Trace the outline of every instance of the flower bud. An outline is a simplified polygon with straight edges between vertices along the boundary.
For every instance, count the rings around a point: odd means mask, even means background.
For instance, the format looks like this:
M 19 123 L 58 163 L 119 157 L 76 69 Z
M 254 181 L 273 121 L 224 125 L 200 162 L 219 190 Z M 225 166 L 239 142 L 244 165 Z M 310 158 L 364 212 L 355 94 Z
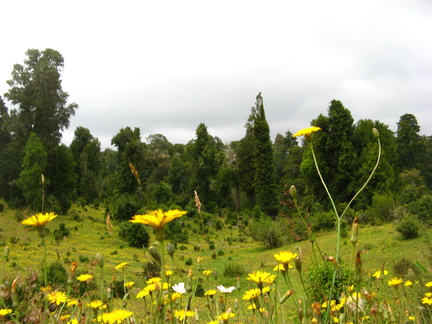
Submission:
M 152 257 L 156 262 L 156 263 L 160 265 L 161 263 L 161 255 L 159 251 L 154 246 L 150 246 L 149 248 L 149 252 Z
M 295 186 L 293 185 L 292 185 L 289 190 L 290 195 L 295 199 L 296 199 L 297 195 L 297 191 Z
M 96 255 L 96 262 L 99 267 L 102 268 L 104 267 L 104 259 L 102 254 L 98 252 Z
M 296 257 L 295 260 L 295 266 L 297 271 L 300 272 L 302 271 L 302 263 L 300 257 Z
M 175 247 L 172 243 L 168 243 L 166 248 L 168 253 L 171 257 L 173 257 L 175 252 Z
M 4 249 L 4 261 L 7 262 L 9 261 L 9 255 L 10 251 L 8 246 L 7 245 Z
M 377 129 L 375 127 L 374 129 L 373 127 L 372 132 L 375 138 L 376 136 L 378 138 L 379 137 L 379 133 Z
M 293 290 L 288 290 L 282 297 L 279 301 L 279 304 L 283 304 L 294 292 Z
M 358 234 L 359 228 L 358 217 L 355 217 L 352 224 L 352 230 L 350 242 L 354 245 L 358 242 Z

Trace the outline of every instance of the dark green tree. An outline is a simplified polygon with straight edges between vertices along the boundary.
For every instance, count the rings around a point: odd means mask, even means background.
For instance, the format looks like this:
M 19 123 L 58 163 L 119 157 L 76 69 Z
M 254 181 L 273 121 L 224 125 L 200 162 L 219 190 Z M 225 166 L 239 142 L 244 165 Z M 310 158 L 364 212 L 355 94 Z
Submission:
M 140 129 L 135 127 L 133 131 L 129 126 L 125 128 L 120 130 L 112 139 L 111 144 L 117 147 L 116 162 L 117 167 L 115 188 L 116 194 L 129 193 L 135 193 L 139 186 L 139 183 L 131 171 L 130 162 L 138 172 L 141 185 L 144 190 L 145 179 L 148 175 L 148 168 L 144 165 L 145 155 L 145 144 L 141 142 Z
M 24 65 L 18 64 L 14 65 L 12 73 L 12 79 L 7 82 L 10 87 L 9 91 L 5 93 L 5 97 L 18 107 L 11 110 L 12 128 L 17 140 L 21 143 L 25 143 L 29 137 L 30 133 L 34 132 L 43 144 L 47 152 L 51 152 L 60 142 L 62 135 L 62 131 L 69 126 L 70 117 L 73 116 L 78 106 L 74 103 L 70 104 L 67 103 L 69 96 L 67 92 L 63 91 L 61 83 L 61 73 L 64 66 L 64 61 L 62 55 L 57 51 L 50 49 L 46 49 L 42 51 L 35 49 L 29 49 L 26 53 L 27 58 L 24 62 Z
M 204 209 L 210 212 L 215 207 L 216 201 L 214 193 L 211 185 L 218 173 L 220 165 L 217 154 L 217 144 L 215 138 L 208 133 L 207 127 L 204 123 L 200 123 L 196 130 L 196 139 L 191 144 L 189 154 L 192 159 L 193 173 L 191 184 L 194 191 L 197 191 Z
M 10 173 L 12 160 L 11 162 L 12 157 L 9 152 L 9 145 L 12 140 L 12 135 L 8 128 L 8 124 L 9 118 L 8 110 L 4 103 L 2 98 L 0 95 L 0 197 L 6 198 L 8 193 L 9 188 L 8 183 L 13 180 Z
M 351 141 L 354 131 L 353 119 L 349 110 L 338 100 L 332 100 L 328 109 L 328 116 L 320 115 L 311 124 L 320 128 L 323 130 L 314 134 L 314 149 L 316 156 L 322 175 L 333 198 L 337 203 L 348 202 L 354 193 L 346 189 L 352 180 L 353 173 L 357 166 L 357 157 L 356 152 Z M 328 197 L 317 175 L 310 153 L 308 150 L 302 163 L 302 169 L 307 180 L 307 185 L 318 201 L 328 205 Z
M 424 147 L 424 143 L 419 135 L 420 127 L 415 116 L 407 113 L 400 117 L 399 121 L 397 124 L 397 135 L 396 139 L 399 155 L 399 165 L 402 170 L 407 169 L 414 168 L 418 168 L 423 156 L 425 148 Z
M 254 183 L 256 204 L 260 206 L 263 212 L 273 217 L 277 216 L 278 210 L 278 202 L 276 193 L 275 178 L 275 169 L 273 159 L 273 149 L 270 137 L 270 130 L 266 119 L 263 102 L 263 99 L 260 92 L 256 98 L 256 106 L 252 108 L 252 112 L 250 117 L 250 121 L 252 124 L 254 143 L 254 158 L 255 170 Z
M 167 139 L 164 135 L 160 134 L 152 134 L 146 138 L 148 145 L 147 144 L 148 152 L 148 161 L 152 168 L 150 176 L 148 182 L 151 183 L 157 184 L 165 179 L 168 175 L 169 171 L 171 167 L 171 157 L 173 153 L 173 146 Z
M 22 166 L 22 170 L 18 179 L 17 180 L 17 184 L 24 196 L 27 205 L 33 212 L 40 212 L 42 208 L 42 177 L 46 171 L 47 161 L 47 154 L 41 141 L 35 133 L 31 133 L 24 149 L 25 153 Z
M 77 127 L 74 134 L 74 138 L 70 146 L 76 167 L 76 172 L 78 176 L 77 186 L 77 194 L 87 203 L 92 203 L 98 197 L 98 191 L 97 184 L 100 178 L 101 162 L 101 154 L 100 143 L 98 139 L 93 137 L 88 129 L 81 127 Z

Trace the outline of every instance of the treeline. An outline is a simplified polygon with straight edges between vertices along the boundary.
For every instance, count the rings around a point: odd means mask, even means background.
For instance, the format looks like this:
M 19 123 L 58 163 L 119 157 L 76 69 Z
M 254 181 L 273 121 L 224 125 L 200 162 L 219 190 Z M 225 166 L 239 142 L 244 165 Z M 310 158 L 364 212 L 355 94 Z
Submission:
M 122 127 L 112 138 L 112 144 L 116 149 L 101 150 L 100 142 L 85 127 L 77 127 L 69 147 L 60 142 L 62 133 L 78 106 L 68 103 L 68 94 L 61 88 L 61 72 L 64 62 L 59 52 L 49 49 L 42 51 L 32 49 L 27 51 L 27 59 L 23 65 L 14 64 L 8 92 L 3 95 L 15 106 L 9 110 L 0 96 L 0 195 L 10 207 L 39 212 L 42 208 L 62 214 L 67 213 L 73 203 L 103 205 L 115 220 L 126 220 L 142 209 L 170 208 L 177 207 L 195 213 L 197 192 L 204 213 L 212 213 L 235 219 L 243 215 L 258 217 L 265 215 L 275 219 L 280 215 L 288 217 L 293 213 L 288 188 L 295 184 L 302 209 L 311 212 L 322 212 L 329 209 L 327 194 L 319 179 L 307 142 L 299 143 L 288 129 L 285 134 L 278 134 L 272 143 L 261 94 L 257 98 L 246 125 L 245 137 L 227 144 L 211 135 L 203 122 L 197 126 L 195 137 L 186 144 L 172 144 L 161 134 L 153 134 L 142 140 L 139 128 Z M 376 161 L 378 150 L 372 129 L 379 131 L 382 148 L 381 162 L 372 180 L 353 205 L 355 211 L 379 209 L 386 204 L 393 212 L 399 205 L 429 222 L 428 210 L 432 209 L 430 190 L 432 186 L 432 136 L 420 136 L 420 128 L 413 113 L 400 116 L 396 134 L 380 121 L 360 120 L 355 123 L 349 110 L 340 101 L 332 100 L 326 112 L 310 122 L 323 130 L 314 133 L 314 150 L 324 178 L 332 195 L 341 208 L 346 205 L 367 178 Z M 388 209 L 374 213 L 384 221 L 391 220 L 394 215 L 387 215 Z

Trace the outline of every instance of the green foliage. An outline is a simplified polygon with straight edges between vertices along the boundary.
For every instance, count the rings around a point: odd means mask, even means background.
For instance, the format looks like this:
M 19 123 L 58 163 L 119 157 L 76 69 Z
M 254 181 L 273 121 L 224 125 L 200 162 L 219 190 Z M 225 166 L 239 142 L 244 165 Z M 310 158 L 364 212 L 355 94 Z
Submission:
M 420 128 L 417 121 L 416 117 L 412 114 L 405 114 L 400 117 L 399 121 L 397 124 L 397 137 L 396 137 L 399 155 L 399 164 L 402 169 L 409 169 L 419 167 L 419 163 L 422 159 L 424 152 L 425 147 L 423 142 L 419 134 Z
M 334 230 L 336 225 L 336 217 L 334 211 L 329 211 L 325 212 L 321 212 L 315 213 L 311 216 L 312 222 L 312 226 L 314 231 L 327 230 Z
M 174 244 L 180 243 L 184 244 L 188 242 L 189 233 L 187 229 L 185 227 L 185 221 L 181 219 L 176 219 L 168 223 L 165 227 L 165 233 L 168 241 Z
M 147 247 L 149 243 L 150 238 L 148 233 L 144 226 L 141 224 L 132 223 L 128 222 L 123 222 L 119 224 L 119 237 L 128 243 L 129 246 L 138 248 Z
M 409 274 L 410 270 L 417 275 L 421 272 L 419 270 L 418 268 L 410 259 L 403 257 L 393 265 L 393 270 L 396 275 L 401 276 L 405 276 Z
M 141 199 L 134 194 L 129 194 L 125 193 L 117 198 L 114 203 L 114 205 L 112 209 L 112 213 L 113 219 L 120 221 L 125 221 L 130 220 L 132 216 L 136 215 L 141 208 L 142 204 Z
M 306 287 L 308 295 L 311 300 L 319 302 L 323 302 L 328 299 L 328 294 L 330 290 L 332 284 L 332 280 L 334 272 L 334 268 L 330 265 L 318 265 L 308 270 L 306 274 Z M 333 298 L 336 296 L 340 296 L 343 292 L 348 283 L 349 273 L 350 271 L 343 268 L 338 271 L 336 276 L 334 289 L 333 290 Z
M 65 223 L 60 223 L 59 225 L 59 229 L 54 230 L 53 233 L 54 237 L 56 241 L 57 242 L 61 241 L 64 237 L 68 237 L 70 234 L 70 230 L 67 228 Z
M 375 225 L 378 225 L 383 223 L 392 221 L 394 218 L 394 210 L 395 206 L 393 198 L 388 194 L 375 194 L 372 200 L 372 204 L 367 210 L 367 219 L 364 221 L 369 222 Z
M 416 216 L 409 214 L 405 214 L 403 217 L 396 226 L 396 230 L 402 235 L 402 238 L 406 240 L 411 239 L 417 238 L 420 234 L 421 225 L 420 222 Z
M 234 262 L 230 262 L 224 265 L 223 276 L 227 278 L 235 278 L 240 277 L 245 274 L 245 269 L 241 264 Z
M 256 240 L 264 244 L 268 249 L 272 249 L 280 247 L 287 243 L 289 241 L 289 237 L 287 237 L 287 224 L 284 220 L 274 221 L 269 218 L 265 218 L 258 221 L 256 221 L 251 225 L 250 232 L 251 236 Z
M 57 262 L 53 262 L 48 265 L 47 270 L 47 279 L 49 284 L 57 287 L 66 286 L 67 282 L 67 272 L 65 268 L 61 263 Z M 40 278 L 42 280 L 41 283 L 42 285 L 43 277 L 42 275 Z M 43 272 L 43 268 L 40 273 L 42 274 Z
M 417 215 L 419 219 L 420 220 L 430 225 L 432 225 L 432 212 L 431 214 L 432 206 L 432 195 L 423 195 L 417 200 L 410 203 L 407 207 L 408 212 L 412 214 Z
M 42 175 L 44 175 L 47 164 L 47 154 L 42 143 L 35 133 L 31 133 L 24 150 L 25 154 L 22 167 L 23 168 L 17 181 L 18 186 L 21 189 L 26 200 L 27 205 L 34 211 L 40 211 L 42 203 Z

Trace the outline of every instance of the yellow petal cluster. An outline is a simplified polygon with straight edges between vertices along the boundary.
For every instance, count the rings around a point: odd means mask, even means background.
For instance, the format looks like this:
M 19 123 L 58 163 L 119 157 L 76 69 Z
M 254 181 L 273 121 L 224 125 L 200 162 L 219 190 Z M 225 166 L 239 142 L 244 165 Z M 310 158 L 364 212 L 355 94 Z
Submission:
M 173 220 L 182 216 L 187 213 L 186 211 L 172 210 L 165 212 L 159 209 L 143 215 L 137 215 L 133 216 L 129 222 L 134 223 L 139 223 L 152 226 L 155 230 L 162 229 L 168 223 Z
M 97 321 L 109 324 L 121 323 L 127 318 L 133 315 L 133 313 L 132 312 L 121 309 L 116 309 L 109 313 L 105 313 L 98 316 Z
M 58 216 L 54 213 L 49 213 L 41 214 L 43 213 L 38 213 L 26 219 L 21 222 L 23 225 L 35 226 L 33 227 L 39 228 L 44 226 L 44 225 L 52 220 Z
M 55 292 L 48 294 L 46 298 L 47 298 L 50 303 L 55 303 L 53 304 L 59 305 L 65 302 L 66 302 L 67 298 L 66 293 L 59 291 L 55 291 Z
M 299 130 L 299 131 L 292 135 L 292 137 L 297 137 L 304 136 L 308 137 L 309 136 L 313 133 L 322 129 L 319 127 L 313 126 L 308 128 L 307 128 Z

